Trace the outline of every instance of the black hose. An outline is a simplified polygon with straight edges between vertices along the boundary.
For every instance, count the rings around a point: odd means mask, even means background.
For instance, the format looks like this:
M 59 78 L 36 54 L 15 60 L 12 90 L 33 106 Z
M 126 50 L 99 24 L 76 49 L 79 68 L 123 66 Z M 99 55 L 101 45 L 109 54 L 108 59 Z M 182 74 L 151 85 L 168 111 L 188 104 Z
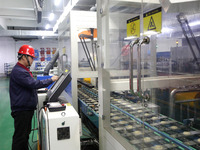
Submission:
M 49 63 L 48 63 L 44 70 L 44 74 L 43 72 L 44 75 L 49 75 L 49 70 L 53 68 L 53 66 L 57 60 L 59 56 L 59 51 L 58 49 Z

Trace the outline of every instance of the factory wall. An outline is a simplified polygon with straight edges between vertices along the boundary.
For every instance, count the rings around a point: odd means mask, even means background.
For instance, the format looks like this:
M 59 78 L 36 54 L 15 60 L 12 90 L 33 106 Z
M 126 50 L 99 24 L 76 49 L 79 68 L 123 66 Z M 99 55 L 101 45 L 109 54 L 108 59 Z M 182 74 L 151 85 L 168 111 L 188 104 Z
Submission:
M 173 47 L 181 47 L 182 45 L 182 39 L 174 38 L 170 38 L 170 39 L 165 37 L 163 38 L 158 38 L 157 41 L 157 52 L 170 52 L 172 46 Z M 179 43 L 176 43 L 177 42 Z
M 17 52 L 18 50 L 22 45 L 26 44 L 31 45 L 35 50 L 37 50 L 35 49 L 40 50 L 40 48 L 44 48 L 46 52 L 46 48 L 51 48 L 52 51 L 52 48 L 57 48 L 58 50 L 58 41 L 54 39 L 34 39 L 36 40 L 26 41 L 17 41 L 16 44 L 16 48 Z M 37 61 L 35 60 L 32 65 L 31 68 L 31 70 L 35 70 L 35 63 L 37 62 L 41 62 L 40 59 Z M 45 64 L 48 64 L 46 63 L 48 62 L 44 61 Z
M 38 39 L 27 41 L 16 41 L 11 37 L 0 37 L 0 76 L 3 76 L 4 74 L 4 63 L 8 63 L 15 64 L 17 61 L 17 53 L 19 49 L 22 45 L 26 44 L 30 45 L 34 47 L 34 49 L 40 49 L 42 47 L 46 48 L 47 47 L 54 48 L 52 47 L 58 48 L 58 41 L 54 39 Z M 31 69 L 34 69 L 35 63 L 36 62 L 34 62 Z
M 16 62 L 17 58 L 16 60 L 16 48 L 15 44 L 16 44 L 14 39 L 10 37 L 0 37 L 0 76 L 3 75 L 4 75 L 4 63 L 12 63 Z

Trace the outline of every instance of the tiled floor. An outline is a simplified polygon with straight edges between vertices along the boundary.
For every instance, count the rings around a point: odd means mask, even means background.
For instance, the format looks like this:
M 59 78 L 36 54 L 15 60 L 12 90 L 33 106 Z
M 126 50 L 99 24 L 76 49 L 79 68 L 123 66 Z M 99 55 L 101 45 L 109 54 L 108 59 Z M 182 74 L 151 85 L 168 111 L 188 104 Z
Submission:
M 12 137 L 14 130 L 13 126 L 14 122 L 10 114 L 11 112 L 10 107 L 9 90 L 9 79 L 7 78 L 0 78 L 0 150 L 9 150 L 11 149 Z
M 10 104 L 9 91 L 9 78 L 1 77 L 0 78 L 0 150 L 11 150 L 12 141 L 12 137 L 14 130 L 14 121 L 10 114 L 11 114 Z M 32 150 L 36 150 L 37 148 L 36 143 L 32 143 L 32 134 L 31 132 L 30 138 L 30 142 L 29 142 L 32 148 Z M 33 139 L 33 141 L 36 141 L 37 137 L 37 131 L 35 131 Z

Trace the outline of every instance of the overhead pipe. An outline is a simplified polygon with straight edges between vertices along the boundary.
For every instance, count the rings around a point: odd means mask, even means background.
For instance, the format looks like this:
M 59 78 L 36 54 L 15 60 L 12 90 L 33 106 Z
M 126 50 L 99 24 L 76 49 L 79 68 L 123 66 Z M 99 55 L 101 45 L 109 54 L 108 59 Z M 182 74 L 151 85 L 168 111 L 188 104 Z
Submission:
M 141 87 L 141 45 L 144 44 L 149 44 L 150 42 L 150 38 L 147 36 L 145 36 L 141 42 L 142 43 L 139 43 L 137 48 L 138 56 L 137 71 L 137 92 L 140 93 L 142 92 Z
M 133 93 L 133 49 L 134 45 L 139 43 L 139 39 L 135 39 L 137 40 L 133 41 L 129 44 L 130 46 L 130 60 L 129 62 L 130 66 L 129 64 L 130 68 L 129 66 L 130 72 L 129 81 L 130 89 Z

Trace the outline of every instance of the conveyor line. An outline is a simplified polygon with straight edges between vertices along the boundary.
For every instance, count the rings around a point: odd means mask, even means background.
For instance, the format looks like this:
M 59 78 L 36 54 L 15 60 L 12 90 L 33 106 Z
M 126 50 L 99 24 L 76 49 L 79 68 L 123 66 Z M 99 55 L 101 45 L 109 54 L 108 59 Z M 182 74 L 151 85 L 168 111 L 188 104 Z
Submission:
M 163 149 L 186 149 L 191 150 L 200 149 L 200 142 L 197 141 L 200 137 L 199 135 L 200 131 L 196 131 L 195 129 L 189 128 L 178 122 L 168 117 L 158 113 L 158 111 L 154 111 L 159 107 L 154 104 L 148 104 L 147 108 L 143 107 L 140 102 L 140 104 L 131 102 L 125 99 L 118 95 L 119 100 L 115 97 L 111 97 L 111 126 L 132 144 L 138 148 L 138 149 L 142 148 L 150 150 L 156 148 L 155 146 L 162 146 Z M 93 102 L 97 102 L 95 105 L 98 110 L 98 97 L 97 90 L 85 88 L 79 90 L 80 99 L 85 103 L 86 107 L 88 107 L 92 110 L 91 106 Z M 151 144 L 147 144 L 148 142 L 140 144 L 142 143 L 140 142 L 149 137 L 151 137 Z M 138 135 L 135 134 L 134 131 L 144 131 L 144 134 Z M 190 136 L 183 135 L 182 133 L 188 131 L 192 132 Z M 177 126 L 178 128 L 172 129 L 173 126 Z M 92 111 L 97 112 L 96 109 Z M 91 103 L 89 105 L 86 103 Z M 98 113 L 97 114 L 98 117 Z

